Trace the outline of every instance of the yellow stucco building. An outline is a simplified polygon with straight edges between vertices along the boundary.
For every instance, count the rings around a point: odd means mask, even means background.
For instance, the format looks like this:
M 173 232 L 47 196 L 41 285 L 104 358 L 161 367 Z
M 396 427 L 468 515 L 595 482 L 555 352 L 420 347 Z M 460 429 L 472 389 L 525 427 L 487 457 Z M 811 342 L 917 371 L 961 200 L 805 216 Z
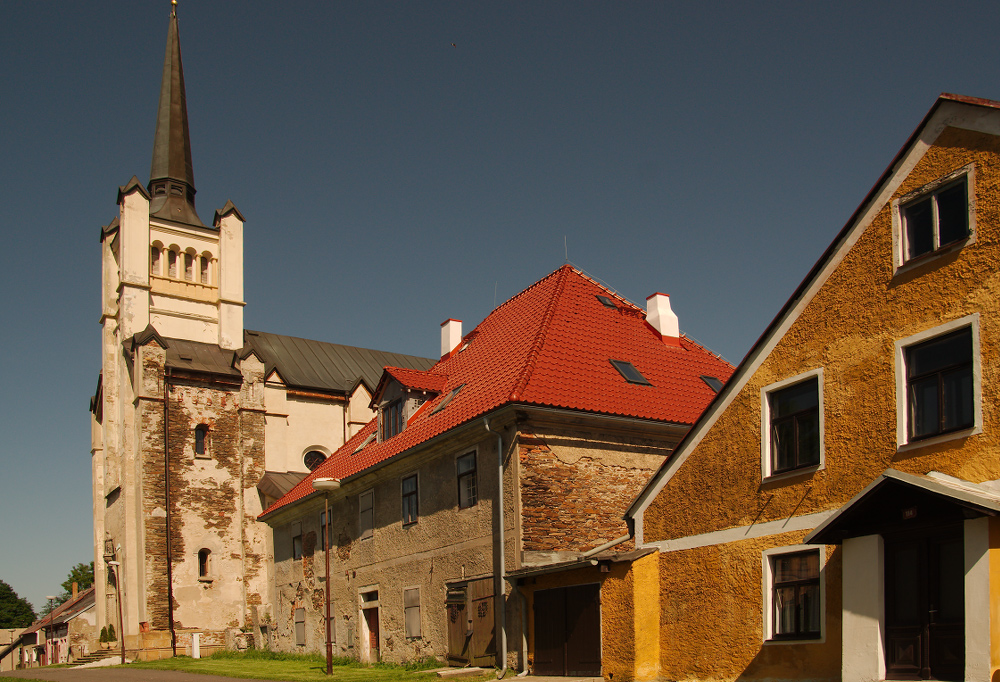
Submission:
M 637 632 L 655 633 L 658 665 L 635 670 L 638 677 L 679 680 L 782 679 L 852 680 L 913 679 L 1000 680 L 1000 416 L 996 409 L 1000 381 L 997 358 L 1000 347 L 1000 103 L 943 94 L 700 419 L 629 509 L 638 548 L 656 548 L 659 579 L 642 602 L 658 604 L 659 617 L 636 624 Z

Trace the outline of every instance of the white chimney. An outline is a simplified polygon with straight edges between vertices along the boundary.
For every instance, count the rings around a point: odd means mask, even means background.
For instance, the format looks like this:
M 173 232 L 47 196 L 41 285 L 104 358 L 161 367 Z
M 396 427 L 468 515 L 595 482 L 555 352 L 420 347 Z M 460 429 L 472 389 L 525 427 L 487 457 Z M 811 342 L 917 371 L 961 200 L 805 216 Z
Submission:
M 457 349 L 462 339 L 462 320 L 448 319 L 441 324 L 441 357 L 443 358 L 449 355 Z
M 661 337 L 665 344 L 680 346 L 679 334 L 679 324 L 677 316 L 670 308 L 669 295 L 661 293 L 655 293 L 647 297 L 647 310 L 646 321 Z

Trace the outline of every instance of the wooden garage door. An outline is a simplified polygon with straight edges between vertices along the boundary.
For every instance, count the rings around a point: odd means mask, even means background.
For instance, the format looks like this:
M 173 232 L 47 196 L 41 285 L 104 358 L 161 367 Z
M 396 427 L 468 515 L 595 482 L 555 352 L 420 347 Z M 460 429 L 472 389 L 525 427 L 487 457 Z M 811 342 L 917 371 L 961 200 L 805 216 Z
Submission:
M 592 584 L 536 591 L 534 595 L 534 675 L 564 675 L 601 676 L 600 606 L 599 585 Z

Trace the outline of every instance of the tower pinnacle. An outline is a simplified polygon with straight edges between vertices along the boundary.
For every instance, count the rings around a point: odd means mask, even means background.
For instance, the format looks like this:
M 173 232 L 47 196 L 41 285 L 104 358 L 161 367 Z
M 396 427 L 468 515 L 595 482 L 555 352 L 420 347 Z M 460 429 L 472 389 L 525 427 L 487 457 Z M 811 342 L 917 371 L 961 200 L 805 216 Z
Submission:
M 195 210 L 193 169 L 179 37 L 178 21 L 176 13 L 176 0 L 171 0 L 171 11 L 154 140 L 152 162 L 148 189 L 151 197 L 150 216 L 204 227 Z

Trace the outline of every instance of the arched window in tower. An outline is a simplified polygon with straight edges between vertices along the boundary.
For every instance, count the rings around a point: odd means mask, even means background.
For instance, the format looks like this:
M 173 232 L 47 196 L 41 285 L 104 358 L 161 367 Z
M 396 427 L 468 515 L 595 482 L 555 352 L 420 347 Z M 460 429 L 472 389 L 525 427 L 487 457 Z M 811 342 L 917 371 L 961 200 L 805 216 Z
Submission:
M 195 429 L 195 442 L 194 449 L 195 457 L 200 458 L 207 458 L 211 455 L 208 454 L 208 426 L 204 424 L 200 424 Z
M 200 283 L 206 285 L 210 283 L 209 278 L 210 255 L 206 253 L 207 254 L 202 254 L 199 260 L 200 264 Z
M 178 253 L 171 249 L 168 253 L 168 277 L 173 278 L 177 278 L 177 263 Z
M 150 257 L 150 272 L 154 275 L 160 275 L 161 268 L 160 255 L 160 249 L 156 246 L 151 246 Z
M 187 281 L 194 281 L 194 263 L 193 265 L 194 256 L 189 253 L 184 253 L 184 279 Z
M 211 551 L 206 548 L 201 548 L 198 553 L 198 562 L 199 578 L 209 578 L 211 573 Z
M 313 450 L 308 452 L 304 456 L 303 461 L 306 467 L 310 471 L 312 471 L 326 460 L 326 455 L 318 450 Z

